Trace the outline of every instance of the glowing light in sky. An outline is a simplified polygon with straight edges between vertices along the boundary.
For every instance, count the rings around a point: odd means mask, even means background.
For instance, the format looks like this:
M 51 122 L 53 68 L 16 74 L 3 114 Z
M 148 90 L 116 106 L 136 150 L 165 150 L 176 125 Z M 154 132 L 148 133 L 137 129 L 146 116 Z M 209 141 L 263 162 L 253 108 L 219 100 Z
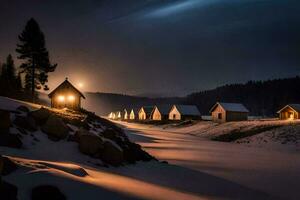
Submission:
M 83 88 L 84 86 L 85 85 L 81 82 L 79 82 L 78 85 L 79 88 Z

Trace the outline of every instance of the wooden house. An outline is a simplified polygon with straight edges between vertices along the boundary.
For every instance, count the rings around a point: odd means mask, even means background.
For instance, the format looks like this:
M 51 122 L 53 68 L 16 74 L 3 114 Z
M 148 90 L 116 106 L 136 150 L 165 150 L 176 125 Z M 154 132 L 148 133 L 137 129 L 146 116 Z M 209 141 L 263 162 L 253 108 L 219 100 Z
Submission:
M 196 120 L 197 119 L 201 119 L 201 115 L 197 107 L 198 106 L 192 105 L 173 105 L 172 108 L 171 108 L 168 116 L 169 120 L 185 120 L 192 119 Z
M 129 118 L 130 113 L 130 109 L 126 108 L 123 110 L 123 116 L 122 116 L 124 120 L 128 120 Z
M 129 120 L 134 120 L 138 119 L 138 113 L 139 109 L 135 108 L 132 108 L 134 109 L 131 109 L 129 116 Z
M 122 116 L 121 111 L 117 111 L 115 114 L 115 119 L 122 119 Z
M 168 120 L 169 118 L 169 113 L 172 107 L 171 105 L 157 105 L 159 106 L 154 106 L 154 107 L 151 113 L 150 118 L 152 120 L 159 121 L 164 120 Z
M 65 108 L 71 109 L 74 110 L 79 110 L 81 107 L 81 98 L 85 99 L 85 96 L 76 88 L 69 82 L 67 78 L 65 78 L 67 79 L 56 88 L 48 95 L 51 100 L 51 107 L 60 109 Z
M 152 111 L 154 107 L 152 106 L 144 106 L 142 107 L 141 107 L 138 113 L 138 118 L 139 120 L 143 120 L 150 119 L 150 116 Z
M 279 114 L 279 118 L 282 120 L 289 120 L 300 119 L 300 104 L 289 104 L 285 106 L 277 112 Z
M 247 120 L 248 118 L 249 111 L 248 110 L 243 104 L 237 103 L 224 103 L 218 102 L 211 108 L 210 112 L 212 117 L 212 121 L 221 123 L 223 122 L 236 121 L 240 121 Z

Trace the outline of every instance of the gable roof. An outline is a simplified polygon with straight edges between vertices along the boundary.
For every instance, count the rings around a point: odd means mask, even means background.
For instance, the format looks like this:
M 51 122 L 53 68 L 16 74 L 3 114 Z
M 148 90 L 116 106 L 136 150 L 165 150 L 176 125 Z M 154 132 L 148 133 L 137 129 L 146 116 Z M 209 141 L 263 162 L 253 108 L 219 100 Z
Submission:
M 173 105 L 173 107 L 175 106 L 182 116 L 183 115 L 198 116 L 200 116 L 201 115 L 197 107 L 198 106 L 192 105 Z
M 248 113 L 249 111 L 243 104 L 239 103 L 228 103 L 218 102 L 211 108 L 210 113 L 213 112 L 213 111 L 219 104 L 225 111 L 236 112 L 241 112 Z
M 300 104 L 289 104 L 285 106 L 276 113 L 279 113 L 287 107 L 289 107 L 293 109 L 294 111 L 299 112 L 300 112 Z
M 142 106 L 139 111 L 140 112 L 142 108 L 146 114 L 146 115 L 150 115 L 154 107 L 155 106 Z
M 154 112 L 154 109 L 157 108 L 161 115 L 169 115 L 170 110 L 172 109 L 172 105 L 158 105 L 156 106 L 155 106 L 152 112 Z
M 62 88 L 66 87 L 66 88 L 70 87 L 74 89 L 75 91 L 79 93 L 81 97 L 85 99 L 85 97 L 82 92 L 81 92 L 73 85 L 68 81 L 68 78 L 66 78 L 66 80 L 57 87 L 50 93 L 47 95 L 51 98 L 53 96 L 56 91 Z

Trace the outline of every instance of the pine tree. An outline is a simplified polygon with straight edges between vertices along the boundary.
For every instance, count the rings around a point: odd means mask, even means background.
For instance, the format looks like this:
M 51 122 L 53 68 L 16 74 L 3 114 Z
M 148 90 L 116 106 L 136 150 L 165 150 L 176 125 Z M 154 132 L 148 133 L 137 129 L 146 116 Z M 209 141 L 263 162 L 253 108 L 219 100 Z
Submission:
M 14 61 L 10 53 L 7 57 L 5 65 L 6 79 L 8 83 L 11 87 L 15 87 L 16 84 L 15 83 L 16 77 Z
M 24 30 L 18 37 L 20 42 L 17 46 L 16 50 L 19 55 L 18 59 L 22 59 L 26 61 L 19 67 L 23 70 L 20 72 L 25 73 L 25 89 L 30 90 L 33 98 L 34 98 L 35 94 L 35 89 L 39 89 L 43 87 L 48 88 L 46 84 L 48 80 L 48 73 L 53 72 L 56 68 L 57 64 L 52 65 L 49 59 L 49 55 L 48 51 L 45 46 L 45 37 L 38 24 L 32 17 L 27 23 Z

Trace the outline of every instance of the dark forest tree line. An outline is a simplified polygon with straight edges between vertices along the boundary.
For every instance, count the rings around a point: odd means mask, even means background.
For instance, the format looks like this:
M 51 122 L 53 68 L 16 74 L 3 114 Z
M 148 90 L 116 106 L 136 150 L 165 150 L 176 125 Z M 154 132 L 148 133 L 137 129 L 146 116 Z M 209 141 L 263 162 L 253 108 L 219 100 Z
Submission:
M 48 78 L 48 73 L 53 72 L 56 68 L 57 64 L 52 65 L 49 59 L 49 55 L 48 51 L 46 47 L 45 37 L 38 24 L 35 20 L 31 18 L 27 23 L 23 31 L 18 37 L 19 41 L 17 45 L 16 51 L 18 55 L 18 59 L 22 60 L 22 64 L 19 66 L 17 70 L 14 64 L 14 61 L 11 55 L 8 56 L 5 63 L 2 64 L 1 69 L 0 84 L 1 82 L 0 91 L 0 95 L 8 96 L 13 97 L 30 100 L 34 101 L 37 97 L 37 93 L 35 91 L 40 89 L 49 90 L 49 87 L 47 86 Z
M 199 108 L 201 112 L 207 114 L 209 110 L 215 102 L 233 102 L 243 103 L 250 111 L 251 115 L 268 116 L 274 116 L 278 110 L 283 106 L 290 103 L 300 103 L 300 76 L 295 76 L 297 77 L 291 78 L 270 80 L 266 81 L 250 81 L 245 84 L 235 84 L 227 85 L 214 89 L 191 94 L 186 97 L 183 103 L 190 104 L 196 104 Z

